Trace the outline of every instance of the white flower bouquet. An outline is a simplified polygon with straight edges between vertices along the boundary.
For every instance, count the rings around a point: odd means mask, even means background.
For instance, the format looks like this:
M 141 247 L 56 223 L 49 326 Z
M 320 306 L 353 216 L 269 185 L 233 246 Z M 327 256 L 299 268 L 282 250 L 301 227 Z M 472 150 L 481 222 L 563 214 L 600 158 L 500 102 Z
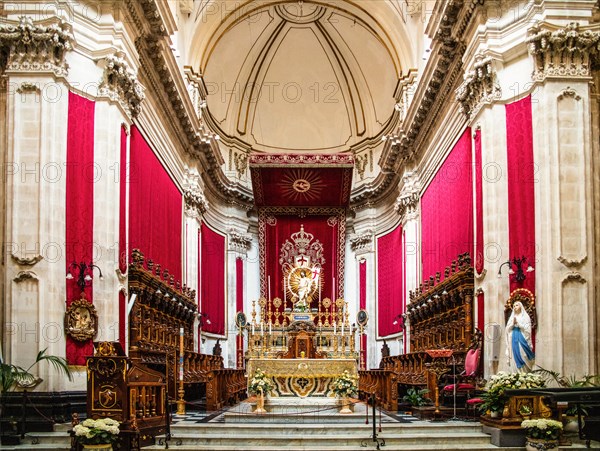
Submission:
M 490 380 L 486 385 L 485 389 L 494 391 L 498 390 L 515 389 L 524 389 L 541 388 L 545 387 L 545 381 L 539 374 L 531 373 L 512 373 L 500 372 L 495 375 L 491 376 Z
M 112 444 L 117 440 L 120 431 L 119 427 L 120 423 L 117 421 L 110 418 L 103 418 L 97 420 L 87 419 L 81 423 L 74 426 L 73 431 L 79 443 L 88 445 L 105 444 Z
M 358 388 L 357 377 L 353 376 L 346 370 L 339 377 L 335 379 L 333 383 L 332 388 L 335 394 L 340 397 L 349 397 L 354 396 L 358 393 Z
M 554 420 L 542 418 L 542 419 L 525 420 L 521 423 L 521 427 L 525 429 L 527 437 L 536 439 L 557 440 L 563 427 L 561 422 Z
M 274 388 L 273 384 L 271 380 L 261 369 L 257 369 L 255 372 L 253 377 L 250 381 L 248 389 L 251 393 L 257 394 L 261 393 L 266 394 Z

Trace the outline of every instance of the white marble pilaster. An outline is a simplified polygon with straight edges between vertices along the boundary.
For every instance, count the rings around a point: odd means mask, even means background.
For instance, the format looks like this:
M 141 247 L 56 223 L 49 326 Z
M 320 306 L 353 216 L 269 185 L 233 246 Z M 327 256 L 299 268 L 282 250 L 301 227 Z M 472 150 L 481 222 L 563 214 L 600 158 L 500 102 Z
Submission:
M 8 77 L 6 136 L 7 147 L 5 164 L 6 190 L 5 267 L 4 300 L 5 316 L 4 345 L 6 361 L 27 368 L 34 360 L 39 350 L 47 349 L 48 354 L 65 356 L 65 337 L 63 331 L 63 316 L 65 309 L 65 259 L 64 255 L 66 187 L 66 148 L 68 104 L 68 88 L 46 75 L 24 73 Z M 33 371 L 44 380 L 40 390 L 51 388 L 58 390 L 67 389 L 66 382 L 47 366 L 39 365 Z M 76 387 L 83 388 L 84 379 L 77 378 Z M 51 97 L 45 96 L 44 92 L 53 92 Z
M 93 187 L 94 191 L 93 240 L 93 261 L 102 271 L 104 279 L 99 281 L 97 270 L 94 270 L 94 277 L 93 281 L 94 297 L 93 301 L 98 313 L 99 323 L 99 330 L 96 340 L 109 341 L 119 341 L 119 290 L 122 285 L 118 278 L 119 264 L 119 214 L 120 172 L 121 124 L 127 120 L 119 108 L 106 102 L 98 101 L 95 106 L 94 151 L 95 174 Z

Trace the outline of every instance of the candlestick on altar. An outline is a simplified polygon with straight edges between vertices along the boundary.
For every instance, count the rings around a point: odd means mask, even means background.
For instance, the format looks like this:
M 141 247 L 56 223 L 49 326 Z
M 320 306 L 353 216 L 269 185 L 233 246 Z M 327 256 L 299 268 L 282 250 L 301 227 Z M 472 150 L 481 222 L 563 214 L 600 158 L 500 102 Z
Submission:
M 268 276 L 268 298 L 270 301 L 271 297 L 271 287 L 270 276 Z
M 183 363 L 184 359 L 184 329 L 182 326 L 180 329 L 180 344 L 179 375 L 179 387 L 178 392 L 179 398 L 177 401 L 177 415 L 185 415 L 186 411 L 185 409 L 184 390 L 184 385 L 183 381 L 184 371 Z
M 335 293 L 336 295 L 335 278 L 334 276 L 332 279 L 332 301 L 334 301 L 335 303 L 336 298 Z

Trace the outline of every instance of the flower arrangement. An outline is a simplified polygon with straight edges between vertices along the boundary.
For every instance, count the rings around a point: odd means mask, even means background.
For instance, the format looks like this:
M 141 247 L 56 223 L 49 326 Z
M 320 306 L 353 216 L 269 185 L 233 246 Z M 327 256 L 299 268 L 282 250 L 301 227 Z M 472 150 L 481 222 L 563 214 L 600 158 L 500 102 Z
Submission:
M 340 397 L 346 397 L 355 396 L 358 392 L 358 388 L 357 377 L 351 375 L 346 369 L 339 377 L 334 380 L 332 388 L 335 394 Z
M 270 378 L 259 368 L 255 372 L 253 377 L 250 381 L 248 389 L 252 393 L 257 394 L 261 393 L 266 394 L 274 388 Z
M 554 420 L 541 418 L 543 419 L 524 420 L 521 424 L 522 428 L 526 429 L 526 436 L 529 438 L 551 440 L 557 440 L 563 427 L 561 422 Z
M 87 445 L 108 444 L 114 443 L 118 439 L 119 431 L 119 422 L 110 418 L 103 418 L 97 420 L 87 419 L 81 423 L 74 426 L 73 431 L 79 443 Z
M 504 406 L 509 398 L 503 393 L 507 389 L 523 389 L 540 388 L 545 387 L 545 381 L 540 375 L 532 373 L 512 373 L 500 372 L 492 376 L 485 387 L 486 392 L 481 397 L 483 401 L 479 408 L 484 413 L 488 411 L 499 412 L 503 410 Z

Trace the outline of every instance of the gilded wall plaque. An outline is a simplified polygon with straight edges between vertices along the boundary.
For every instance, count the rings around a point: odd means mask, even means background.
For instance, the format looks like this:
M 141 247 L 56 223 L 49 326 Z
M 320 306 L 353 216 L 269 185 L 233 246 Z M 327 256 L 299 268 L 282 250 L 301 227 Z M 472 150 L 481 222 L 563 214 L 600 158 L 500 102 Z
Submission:
M 86 341 L 95 337 L 98 329 L 98 318 L 95 307 L 83 297 L 70 304 L 65 313 L 65 331 L 68 336 L 77 341 Z

